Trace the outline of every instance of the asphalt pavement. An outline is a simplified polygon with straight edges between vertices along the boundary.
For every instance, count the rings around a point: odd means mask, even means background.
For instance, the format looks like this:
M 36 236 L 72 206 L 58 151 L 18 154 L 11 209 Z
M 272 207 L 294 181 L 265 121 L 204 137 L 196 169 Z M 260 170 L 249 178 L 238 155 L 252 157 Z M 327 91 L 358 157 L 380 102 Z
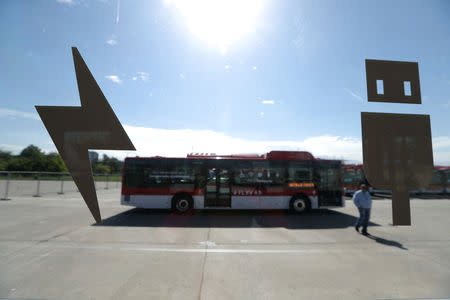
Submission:
M 50 191 L 39 198 L 26 194 L 13 197 L 7 201 L 0 201 L 0 298 L 39 299 L 387 299 L 450 298 L 450 199 L 411 199 L 412 227 L 392 227 L 391 200 L 377 197 L 374 201 L 368 237 L 358 234 L 353 227 L 358 212 L 349 199 L 345 207 L 311 212 L 303 215 L 294 215 L 281 211 L 197 211 L 183 216 L 166 211 L 135 209 L 119 205 L 120 188 L 99 189 L 98 193 L 103 222 L 96 225 L 78 192 L 74 191 L 59 195 Z

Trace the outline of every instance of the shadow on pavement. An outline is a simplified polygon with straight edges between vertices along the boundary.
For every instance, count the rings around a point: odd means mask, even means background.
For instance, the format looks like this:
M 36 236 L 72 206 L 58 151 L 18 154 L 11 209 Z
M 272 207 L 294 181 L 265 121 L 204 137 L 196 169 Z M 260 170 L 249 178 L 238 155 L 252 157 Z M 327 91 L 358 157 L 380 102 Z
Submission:
M 385 200 L 393 198 L 390 196 L 392 195 L 384 194 L 373 194 L 372 196 L 371 194 L 371 199 L 374 200 Z M 352 197 L 350 196 L 344 196 L 344 199 L 347 200 L 352 200 Z
M 374 240 L 378 243 L 389 246 L 397 247 L 404 250 L 408 250 L 408 248 L 405 248 L 401 243 L 394 241 L 385 239 L 369 234 L 367 237 Z
M 384 199 L 392 199 L 392 196 L 389 194 L 374 194 L 373 196 L 372 194 L 372 198 L 373 200 Z
M 450 200 L 450 195 L 444 195 L 446 194 L 441 195 L 431 194 L 414 194 L 416 195 L 412 195 L 411 198 L 422 199 L 442 200 Z
M 442 195 L 436 194 L 410 194 L 410 199 L 420 199 L 441 200 L 450 200 L 450 195 L 440 194 Z M 373 195 L 372 196 L 372 200 L 388 200 L 392 199 L 392 195 L 388 194 L 375 194 Z M 348 196 L 347 200 L 351 200 L 350 196 L 349 198 Z
M 282 227 L 290 229 L 320 229 L 343 228 L 352 227 L 356 221 L 356 217 L 351 215 L 331 210 L 312 211 L 301 215 L 291 214 L 285 211 L 242 211 L 238 210 L 228 211 L 193 211 L 186 215 L 182 215 L 167 211 L 144 209 L 137 209 L 135 208 L 113 216 L 103 220 L 101 224 L 93 224 L 93 226 L 117 226 L 140 227 L 193 227 L 206 228 L 210 227 L 225 228 L 263 228 Z M 369 222 L 369 226 L 381 226 L 378 224 Z

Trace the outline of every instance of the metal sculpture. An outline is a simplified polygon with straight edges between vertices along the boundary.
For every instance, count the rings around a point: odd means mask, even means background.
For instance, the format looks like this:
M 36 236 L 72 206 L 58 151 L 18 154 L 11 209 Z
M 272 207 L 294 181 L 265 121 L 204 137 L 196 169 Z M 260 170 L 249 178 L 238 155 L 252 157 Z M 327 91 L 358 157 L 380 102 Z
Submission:
M 57 106 L 35 106 L 58 151 L 65 163 L 85 202 L 97 223 L 102 222 L 88 153 L 88 149 L 131 150 L 136 150 L 109 104 L 76 47 L 72 47 L 72 51 L 81 104 L 79 107 Z
M 393 225 L 411 225 L 411 221 L 409 191 L 424 187 L 430 182 L 433 171 L 433 157 L 430 119 L 429 115 L 400 114 L 361 112 L 364 172 L 369 182 L 378 188 L 392 190 L 392 205 Z M 392 61 L 366 60 L 366 68 L 368 101 L 399 103 L 421 103 L 418 63 Z M 409 96 L 405 91 L 405 82 L 409 82 L 410 88 Z M 381 93 L 377 87 L 377 81 L 384 85 Z

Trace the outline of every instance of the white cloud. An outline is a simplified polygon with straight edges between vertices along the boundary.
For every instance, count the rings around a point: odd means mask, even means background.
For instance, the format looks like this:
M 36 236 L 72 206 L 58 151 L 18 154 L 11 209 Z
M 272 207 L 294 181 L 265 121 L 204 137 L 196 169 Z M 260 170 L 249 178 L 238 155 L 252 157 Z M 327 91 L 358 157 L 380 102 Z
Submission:
M 296 141 L 292 140 L 248 140 L 231 136 L 210 130 L 172 129 L 146 128 L 124 125 L 125 130 L 138 151 L 97 151 L 113 156 L 123 158 L 127 156 L 149 156 L 184 157 L 190 152 L 201 153 L 234 154 L 239 153 L 257 153 L 261 154 L 276 150 L 307 151 L 319 158 L 338 159 L 358 163 L 362 163 L 362 146 L 360 138 L 328 135 L 323 135 Z M 450 137 L 442 136 L 433 139 L 434 161 L 436 165 L 450 165 Z
M 74 0 L 57 0 L 58 3 L 66 4 L 70 5 L 74 4 Z
M 37 113 L 33 113 L 20 111 L 6 108 L 0 108 L 0 117 L 6 117 L 14 119 L 17 118 L 26 118 L 36 120 L 40 120 L 40 119 Z
M 21 151 L 31 144 L 27 143 L 22 145 L 12 144 L 0 144 L 0 150 L 5 151 L 11 152 L 14 156 L 22 152 Z M 34 145 L 40 148 L 42 152 L 47 153 L 57 152 L 57 150 L 52 141 L 48 143 L 37 144 L 35 142 Z
M 25 146 L 16 145 L 8 144 L 0 144 L 0 150 L 5 151 L 9 151 L 13 153 L 13 154 L 17 154 L 21 152 L 25 147 Z
M 448 103 L 443 104 L 443 107 L 446 108 L 450 108 L 450 100 L 448 101 L 446 102 Z
M 257 70 L 257 67 L 255 66 L 252 67 L 253 70 Z
M 118 24 L 120 19 L 120 0 L 118 0 L 117 5 L 117 9 L 116 20 L 116 24 Z
M 143 72 L 137 72 L 138 76 L 141 80 L 146 81 L 149 79 L 149 73 Z
M 433 137 L 432 141 L 433 143 L 433 148 L 437 148 L 441 149 L 446 148 L 450 148 L 450 137 L 446 136 L 442 136 L 440 137 Z
M 264 100 L 263 99 L 262 104 L 275 104 L 275 101 L 273 100 Z
M 112 38 L 108 40 L 107 39 L 106 43 L 112 46 L 116 45 L 117 43 L 116 39 Z
M 229 65 L 225 65 L 224 69 L 225 68 L 227 70 L 228 70 L 232 67 Z
M 135 76 L 132 76 L 132 80 L 135 81 L 140 80 L 145 81 L 149 80 L 150 76 L 149 77 L 149 73 L 145 72 L 137 72 Z
M 434 164 L 437 165 L 450 166 L 450 151 L 446 151 L 448 152 L 434 152 L 433 154 Z
M 442 136 L 438 137 L 433 137 L 432 141 L 433 147 L 433 153 L 434 163 L 437 165 L 450 165 L 450 137 L 446 136 Z
M 124 151 L 109 151 L 103 150 L 97 152 L 121 158 L 128 156 L 149 156 L 184 157 L 190 152 L 201 153 L 234 154 L 241 153 L 257 153 L 261 154 L 276 150 L 308 151 L 319 158 L 339 159 L 356 163 L 362 163 L 362 146 L 360 138 L 328 135 L 323 135 L 296 141 L 292 140 L 248 140 L 231 136 L 210 130 L 199 130 L 185 129 L 175 130 L 139 127 L 124 125 L 126 131 L 137 150 L 136 152 Z M 442 136 L 433 138 L 434 161 L 436 165 L 450 165 L 450 137 Z
M 188 153 L 193 152 L 225 154 L 248 153 L 264 153 L 274 150 L 293 150 L 308 151 L 318 157 L 323 157 L 344 159 L 361 161 L 361 143 L 359 139 L 348 137 L 331 136 L 327 135 L 307 138 L 301 141 L 283 140 L 278 140 L 272 141 L 266 140 L 247 140 L 226 135 L 222 133 L 209 130 L 194 130 L 188 129 L 174 130 L 139 127 L 124 125 L 126 131 L 136 148 L 138 152 L 108 151 L 101 151 L 109 155 L 118 156 L 122 158 L 127 155 L 132 156 L 136 155 L 141 156 L 152 156 L 157 155 L 173 157 L 184 157 Z
M 360 96 L 349 89 L 346 88 L 345 90 L 353 97 L 357 100 L 361 102 L 364 102 L 364 99 Z
M 109 76 L 105 76 L 105 78 L 110 79 L 112 82 L 120 84 L 122 83 L 122 80 L 116 75 L 107 75 Z
M 294 29 L 296 33 L 292 42 L 294 46 L 294 47 L 299 49 L 303 47 L 305 43 L 306 38 L 305 37 L 305 32 L 306 24 L 305 19 L 299 17 L 298 16 L 294 21 Z

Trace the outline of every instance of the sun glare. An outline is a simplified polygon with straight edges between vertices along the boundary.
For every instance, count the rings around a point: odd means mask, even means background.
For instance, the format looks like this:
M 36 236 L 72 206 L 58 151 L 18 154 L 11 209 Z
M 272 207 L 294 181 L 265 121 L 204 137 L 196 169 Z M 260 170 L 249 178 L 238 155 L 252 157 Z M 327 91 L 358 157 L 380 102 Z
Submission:
M 171 1 L 165 0 L 166 4 L 175 7 L 180 13 L 183 19 L 185 19 L 189 28 L 195 36 L 209 44 L 210 46 L 217 47 L 223 54 L 226 53 L 231 44 L 236 42 L 255 30 L 257 18 L 261 10 L 261 0 L 185 0 Z

